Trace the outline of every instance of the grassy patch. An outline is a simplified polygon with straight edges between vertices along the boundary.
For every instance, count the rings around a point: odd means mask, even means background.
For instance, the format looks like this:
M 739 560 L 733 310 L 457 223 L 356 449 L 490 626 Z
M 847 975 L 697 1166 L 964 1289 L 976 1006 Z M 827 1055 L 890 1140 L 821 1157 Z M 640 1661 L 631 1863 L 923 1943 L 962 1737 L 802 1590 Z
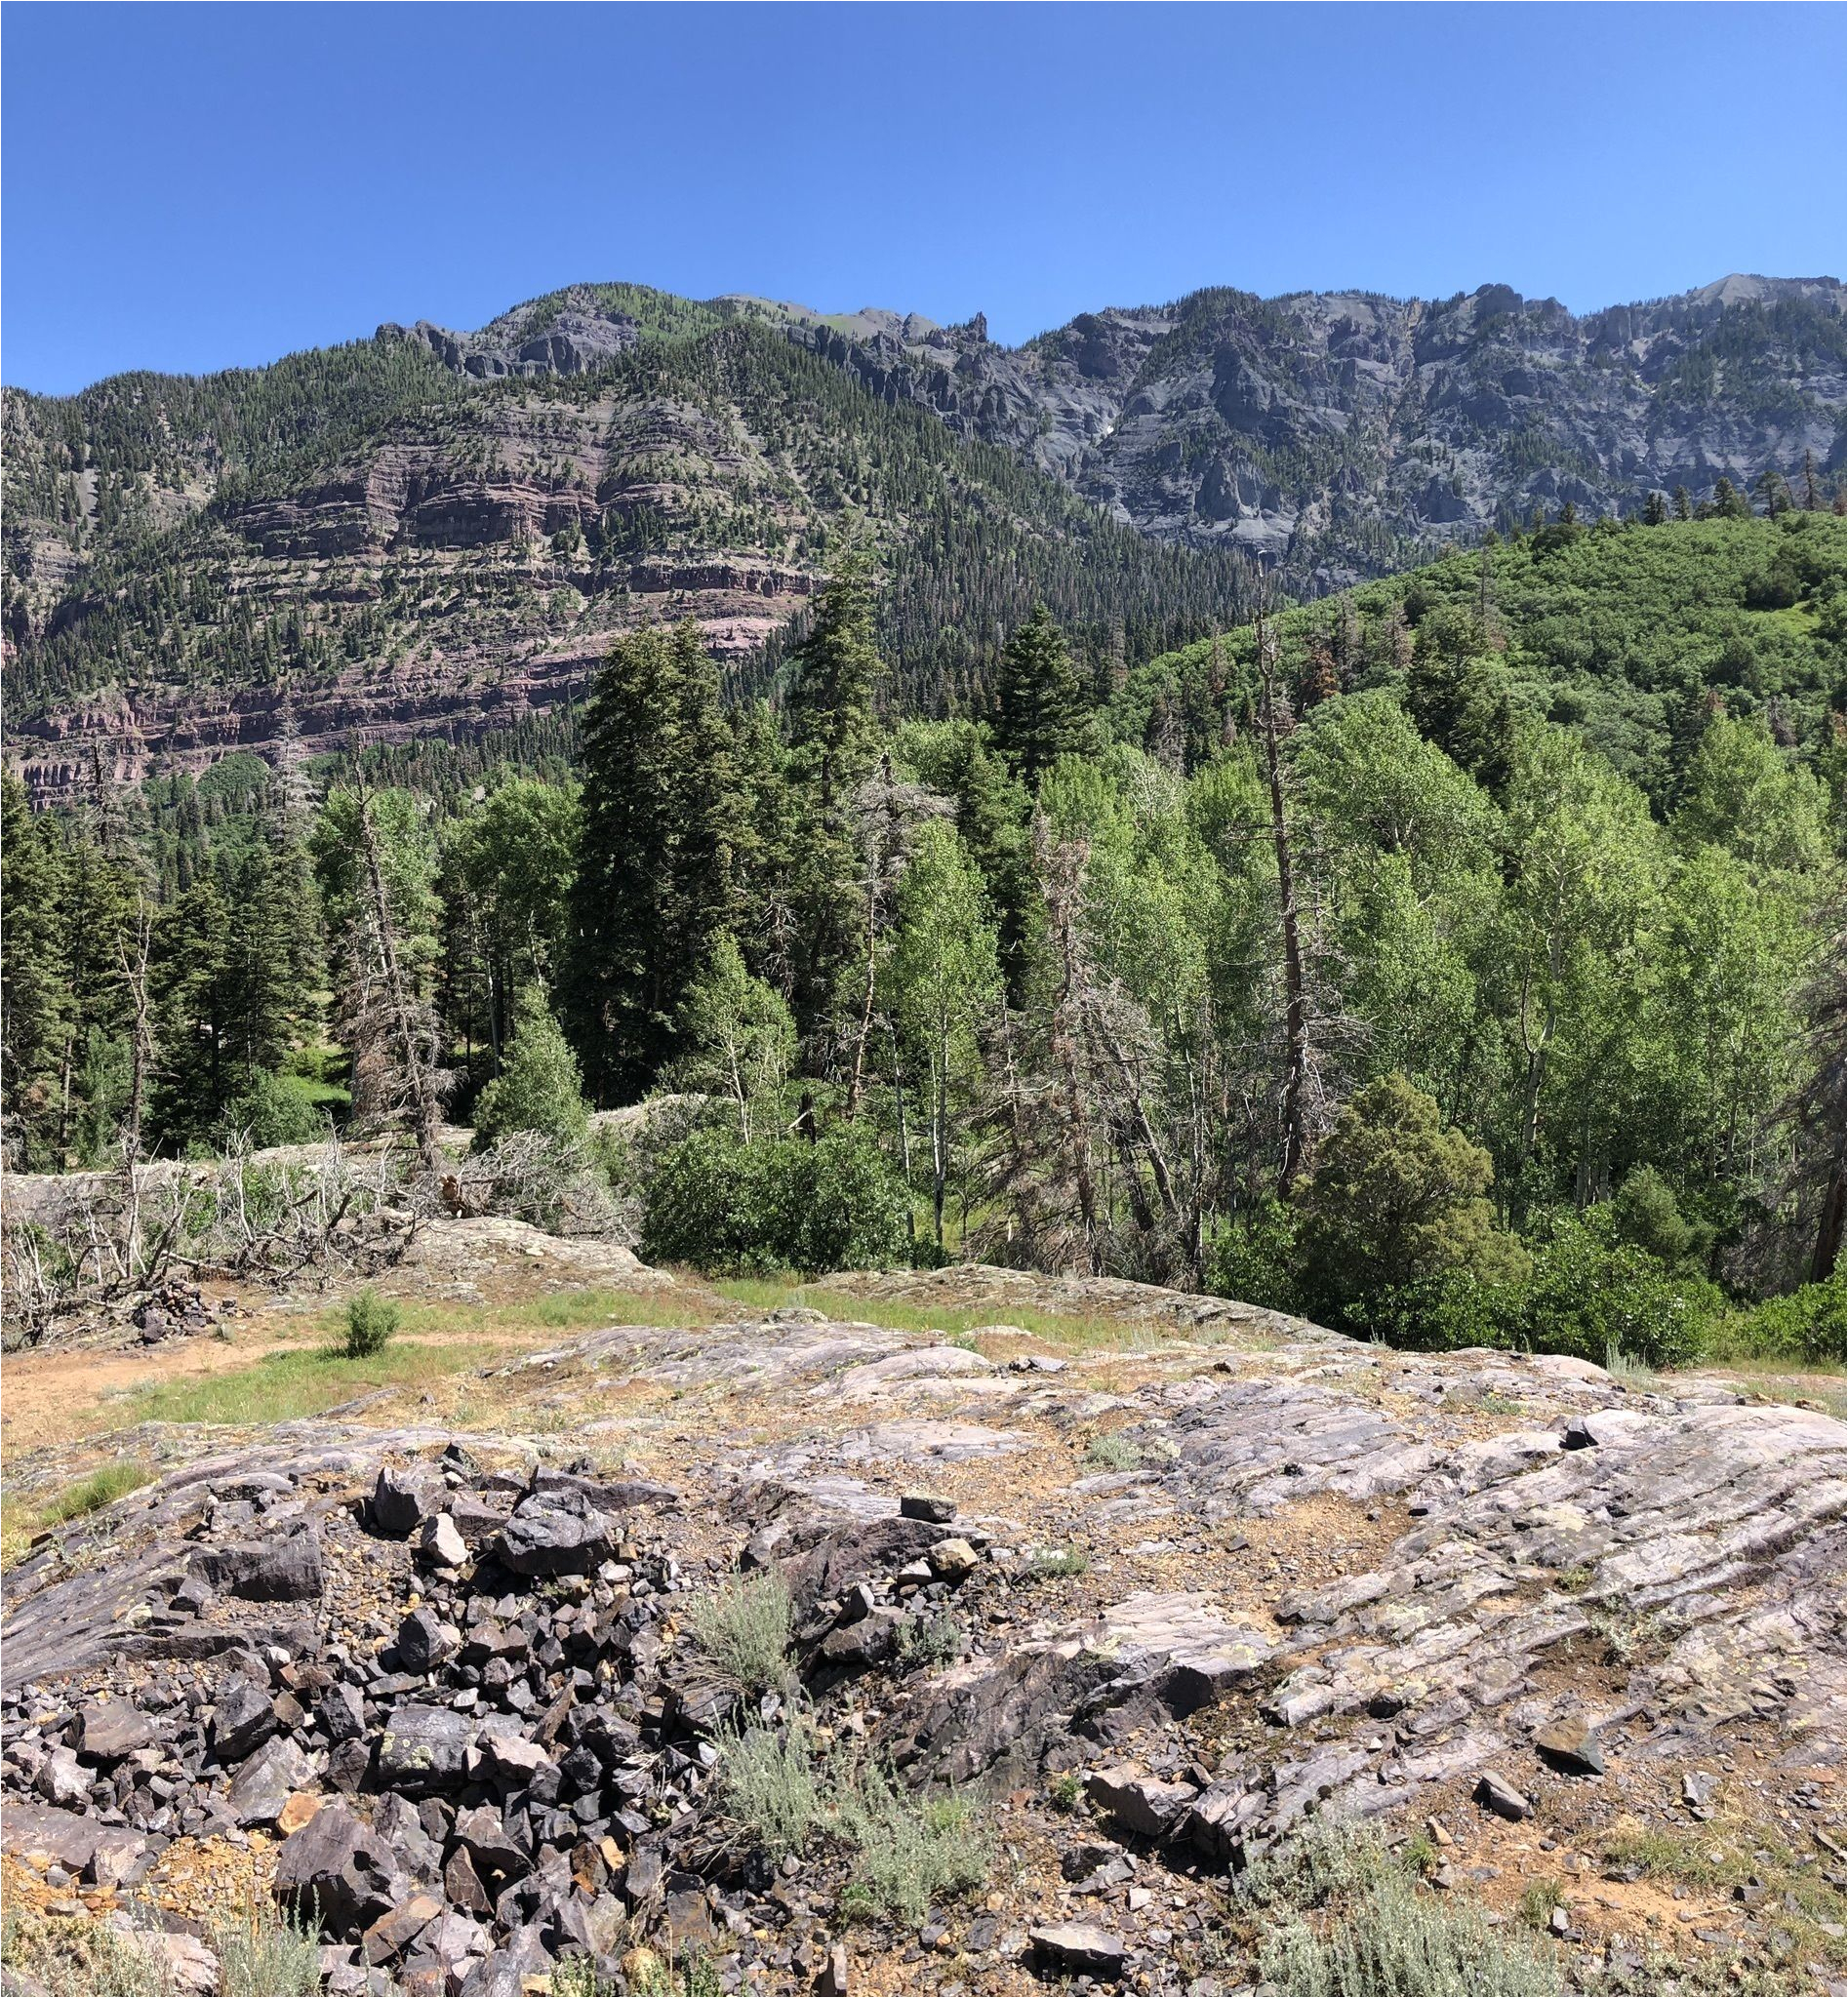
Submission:
M 1607 1347 L 1604 1364 L 1612 1379 L 1634 1392 L 1657 1392 L 1663 1385 L 1661 1378 L 1655 1370 L 1614 1345 Z
M 39 1509 L 40 1528 L 66 1523 L 100 1509 L 151 1482 L 155 1474 L 149 1467 L 131 1459 L 120 1459 L 106 1464 L 69 1486 Z
M 88 1516 L 153 1481 L 155 1471 L 136 1460 L 123 1459 L 104 1464 L 45 1501 L 10 1496 L 0 1507 L 0 1567 L 7 1567 L 23 1554 L 32 1538 L 45 1530 Z
M 1606 1872 L 1622 1879 L 1642 1876 L 1679 1884 L 1715 1896 L 1756 1883 L 1764 1889 L 1763 1907 L 1774 1910 L 1765 1942 L 1771 1957 L 1788 1965 L 1813 1958 L 1838 1961 L 1841 1953 L 1840 1931 L 1845 1912 L 1843 1892 L 1825 1875 L 1816 1854 L 1794 1851 L 1778 1829 L 1765 1822 L 1726 1814 L 1699 1826 L 1646 1825 L 1629 1815 L 1617 1819 L 1606 1836 L 1600 1853 Z M 1775 1982 L 1759 1988 L 1788 1988 Z
M 1702 1367 L 1701 1373 L 1725 1379 L 1753 1399 L 1817 1410 L 1841 1419 L 1848 1416 L 1848 1374 L 1839 1368 L 1801 1366 L 1777 1358 L 1735 1358 Z
M 817 1834 L 824 1834 L 852 1852 L 852 1871 L 839 1907 L 846 1920 L 885 1919 L 914 1927 L 937 1901 L 971 1891 L 987 1879 L 991 1858 L 989 1840 L 969 1801 L 954 1795 L 916 1797 L 874 1763 L 818 1762 L 811 1735 L 799 1724 L 781 1734 L 753 1727 L 720 1738 L 718 1770 L 725 1807 L 731 1818 L 778 1860 L 803 1853 Z
M 253 1366 L 196 1379 L 173 1382 L 130 1397 L 125 1405 L 112 1405 L 129 1422 L 155 1421 L 179 1423 L 263 1424 L 313 1417 L 377 1387 L 422 1386 L 490 1363 L 497 1355 L 493 1347 L 471 1344 L 423 1345 L 401 1339 L 372 1357 L 350 1358 L 337 1347 L 275 1352 Z
M 717 1591 L 697 1598 L 688 1618 L 695 1639 L 720 1671 L 747 1693 L 788 1692 L 794 1685 L 794 1669 L 788 1655 L 793 1625 L 793 1609 L 786 1586 L 776 1573 L 769 1572 L 733 1581 Z
M 675 1291 L 635 1292 L 588 1287 L 583 1290 L 560 1290 L 513 1301 L 477 1304 L 401 1302 L 400 1335 L 484 1338 L 534 1331 L 565 1332 L 618 1325 L 689 1328 L 715 1323 L 718 1315 L 709 1297 Z M 343 1306 L 319 1314 L 310 1322 L 317 1334 L 330 1341 L 344 1338 L 347 1317 Z
M 1537 1930 L 1547 1930 L 1553 1912 L 1565 1904 L 1565 1895 L 1561 1882 L 1551 1877 L 1531 1881 L 1523 1891 L 1519 1904 L 1519 1912 L 1522 1919 Z

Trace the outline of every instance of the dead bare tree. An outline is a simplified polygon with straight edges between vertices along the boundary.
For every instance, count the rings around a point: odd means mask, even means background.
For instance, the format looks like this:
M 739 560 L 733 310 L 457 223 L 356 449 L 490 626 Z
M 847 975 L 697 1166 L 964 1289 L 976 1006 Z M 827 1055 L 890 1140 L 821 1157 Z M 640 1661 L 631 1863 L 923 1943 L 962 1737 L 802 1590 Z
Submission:
M 1261 730 L 1264 740 L 1277 875 L 1285 994 L 1285 1066 L 1281 1113 L 1282 1139 L 1278 1190 L 1287 1200 L 1306 1152 L 1309 1043 L 1291 830 L 1286 813 L 1280 743 L 1294 722 L 1277 688 L 1274 631 L 1261 613 L 1257 622 L 1257 648 L 1261 686 Z
M 849 1121 L 855 1117 L 865 1083 L 868 1054 L 877 1021 L 877 974 L 880 942 L 891 924 L 893 907 L 917 827 L 928 819 L 946 816 L 951 809 L 948 799 L 896 777 L 889 750 L 882 754 L 876 772 L 858 791 L 853 802 L 856 837 L 861 859 L 860 892 L 863 907 L 863 991 L 844 1114 Z
M 433 1180 L 443 1169 L 440 1145 L 440 1039 L 429 1003 L 416 986 L 405 964 L 398 922 L 386 880 L 369 789 L 356 791 L 358 835 L 364 879 L 347 939 L 345 990 L 341 993 L 342 1038 L 352 1052 L 354 1111 L 361 1119 L 381 1122 L 401 1115 L 411 1130 L 422 1172 Z
M 0 1221 L 0 1285 L 10 1336 L 17 1342 L 33 1343 L 65 1319 L 125 1308 L 177 1279 L 213 1276 L 287 1285 L 312 1270 L 323 1276 L 382 1268 L 405 1254 L 430 1210 L 427 1181 L 421 1174 L 407 1182 L 402 1158 L 388 1147 L 362 1154 L 330 1138 L 317 1151 L 258 1155 L 236 1146 L 209 1166 L 163 1162 L 140 1168 L 133 1187 L 117 1173 L 79 1174 L 61 1179 L 27 1210 L 12 1202 Z

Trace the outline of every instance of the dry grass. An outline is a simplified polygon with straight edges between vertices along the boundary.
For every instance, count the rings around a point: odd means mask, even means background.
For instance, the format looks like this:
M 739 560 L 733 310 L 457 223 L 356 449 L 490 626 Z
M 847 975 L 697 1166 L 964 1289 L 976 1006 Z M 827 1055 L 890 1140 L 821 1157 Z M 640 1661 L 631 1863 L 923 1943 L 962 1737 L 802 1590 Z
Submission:
M 765 1310 L 803 1305 L 843 1321 L 874 1324 L 897 1331 L 937 1334 L 947 1341 L 1002 1321 L 1054 1345 L 1077 1351 L 1135 1351 L 1146 1349 L 1176 1336 L 1159 1325 L 1105 1316 L 1076 1316 L 1009 1305 L 1000 1320 L 995 1305 L 979 1308 L 934 1306 L 927 1308 L 897 1299 L 863 1297 L 842 1289 L 769 1280 L 740 1280 L 717 1283 L 712 1288 L 735 1302 Z

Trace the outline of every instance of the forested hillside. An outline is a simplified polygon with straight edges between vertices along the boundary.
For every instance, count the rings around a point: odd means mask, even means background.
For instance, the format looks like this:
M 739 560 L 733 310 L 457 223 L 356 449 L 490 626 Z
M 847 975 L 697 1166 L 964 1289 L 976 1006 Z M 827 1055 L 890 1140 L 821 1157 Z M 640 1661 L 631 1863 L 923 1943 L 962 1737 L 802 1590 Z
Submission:
M 692 615 L 736 690 L 761 691 L 801 630 L 809 595 L 849 545 L 876 553 L 887 577 L 877 612 L 894 707 L 938 715 L 987 698 L 1005 638 L 1037 597 L 1062 620 L 1088 674 L 1108 678 L 1248 613 L 1254 564 L 1286 594 L 1305 598 L 1572 510 L 1627 519 L 1681 489 L 1708 508 L 1723 486 L 1827 505 L 1841 489 L 1844 393 L 1841 287 L 1832 281 L 1732 278 L 1699 293 L 1582 318 L 1494 286 L 1439 302 L 1330 294 L 1267 300 L 1217 288 L 1166 305 L 1088 314 L 1015 350 L 995 345 L 980 319 L 956 328 L 877 310 L 838 316 L 740 297 L 698 302 L 629 285 L 581 285 L 518 306 L 476 334 L 383 326 L 373 340 L 202 379 L 125 375 L 64 399 L 5 391 L 4 647 L 9 755 L 38 796 L 68 796 L 93 771 L 130 782 L 301 734 L 317 752 L 359 741 L 401 751 L 524 730 L 560 743 L 613 633 Z
M 63 405 L 9 395 L 8 729 L 36 788 L 68 792 L 97 751 L 111 774 L 136 779 L 152 767 L 195 767 L 229 748 L 274 744 L 285 709 L 313 747 L 475 735 L 580 697 L 613 632 L 651 619 L 698 617 L 709 647 L 749 680 L 762 679 L 764 648 L 801 609 L 829 562 L 850 545 L 879 554 L 889 579 L 880 613 L 897 700 L 927 709 L 979 690 L 1010 624 L 1044 596 L 1099 658 L 1143 657 L 1233 619 L 1246 601 L 1246 568 L 1234 554 L 1157 547 L 999 449 L 960 440 L 924 411 L 888 405 L 775 331 L 745 319 L 631 341 L 586 374 L 475 380 L 446 369 L 417 341 L 382 340 L 204 383 L 113 382 Z
M 888 719 L 881 603 L 904 592 L 904 572 L 841 561 L 784 668 L 779 704 L 724 700 L 721 669 L 694 621 L 619 635 L 596 681 L 574 776 L 461 770 L 475 785 L 431 796 L 343 769 L 320 797 L 298 746 L 271 772 L 254 758 L 36 819 L 8 780 L 5 1086 L 10 1150 L 32 1167 L 312 1134 L 329 1108 L 356 1132 L 449 1111 L 496 1144 L 521 1133 L 633 1199 L 648 1253 L 741 1270 L 963 1256 L 1209 1286 L 1416 1342 L 1510 1341 L 1669 1363 L 1712 1338 L 1835 1339 L 1825 1295 L 1842 1226 L 1841 521 L 1774 499 L 1770 519 L 1722 490 L 1701 519 L 1547 527 L 1321 604 L 1268 617 L 1121 674 L 1078 657 L 1050 610 L 1017 619 L 980 713 Z M 585 1108 L 690 1094 L 622 1153 L 586 1137 Z

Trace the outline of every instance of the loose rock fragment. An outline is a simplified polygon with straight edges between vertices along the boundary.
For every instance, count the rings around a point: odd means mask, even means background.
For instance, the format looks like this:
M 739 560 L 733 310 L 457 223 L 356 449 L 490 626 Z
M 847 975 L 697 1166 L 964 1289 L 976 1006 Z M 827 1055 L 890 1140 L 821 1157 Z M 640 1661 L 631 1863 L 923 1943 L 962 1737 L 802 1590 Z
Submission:
M 1029 1944 L 1041 1962 L 1073 1975 L 1115 1979 L 1121 1973 L 1129 1951 L 1121 1938 L 1098 1925 L 1086 1923 L 1065 1923 L 1034 1928 L 1029 1932 Z

